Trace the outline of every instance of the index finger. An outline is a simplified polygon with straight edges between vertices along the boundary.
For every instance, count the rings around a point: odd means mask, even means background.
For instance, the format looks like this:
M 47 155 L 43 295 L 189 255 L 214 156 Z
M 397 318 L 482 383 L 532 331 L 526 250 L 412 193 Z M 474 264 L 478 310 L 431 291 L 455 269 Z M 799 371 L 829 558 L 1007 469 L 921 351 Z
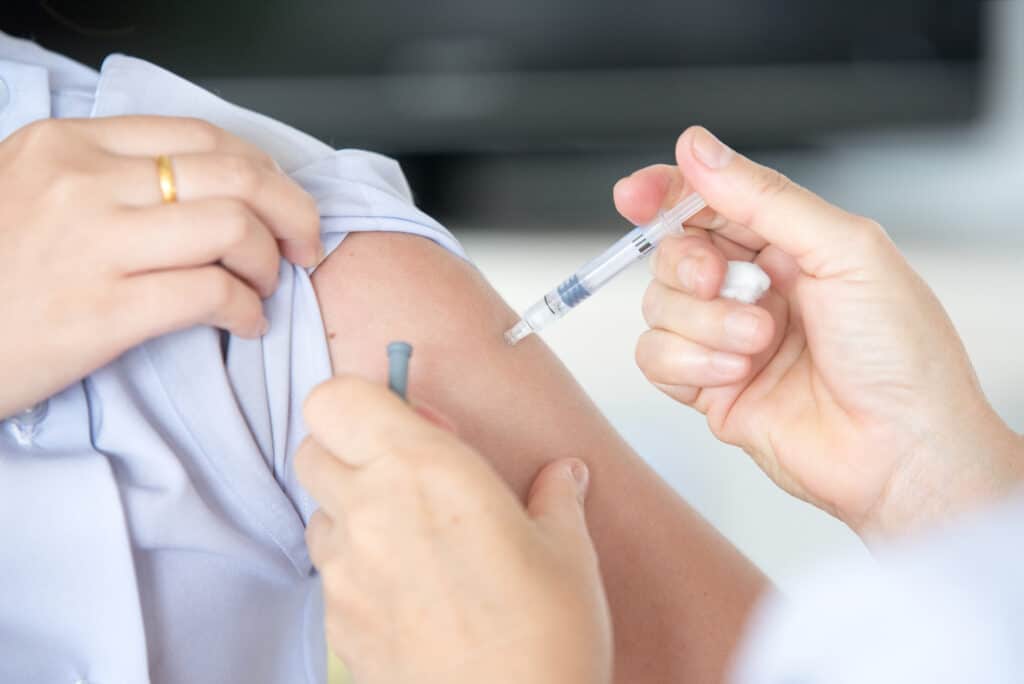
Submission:
M 633 224 L 643 224 L 655 219 L 659 211 L 671 207 L 693 191 L 693 187 L 684 177 L 678 167 L 665 164 L 656 164 L 638 170 L 627 177 L 620 179 L 613 188 L 613 196 L 617 210 Z M 756 252 L 764 248 L 768 242 L 749 228 L 717 212 L 714 207 L 708 206 L 687 220 L 685 225 L 713 231 L 713 236 L 720 236 L 746 249 Z
M 836 265 L 848 269 L 850 263 L 870 261 L 862 251 L 865 246 L 872 247 L 887 242 L 887 237 L 879 225 L 845 211 L 791 181 L 780 173 L 734 152 L 705 129 L 694 126 L 680 136 L 676 150 L 678 166 L 696 191 L 722 215 L 748 228 L 769 243 L 776 245 L 796 260 L 804 271 L 812 275 L 828 275 Z
M 677 167 L 664 164 L 656 164 L 638 170 L 629 176 L 619 180 L 613 188 L 613 197 L 616 208 L 630 222 L 639 225 L 653 220 L 661 209 L 671 206 L 683 196 L 685 182 Z
M 150 157 L 217 152 L 247 157 L 269 169 L 280 170 L 270 156 L 252 144 L 207 121 L 198 118 L 151 115 L 128 115 L 76 120 L 67 120 L 73 125 L 79 125 L 90 139 L 107 151 L 120 156 Z
M 448 433 L 430 423 L 387 388 L 353 376 L 337 376 L 315 388 L 304 403 L 303 412 L 307 426 L 313 438 L 345 463 L 353 467 L 365 467 L 373 462 L 431 449 L 428 445 L 450 437 Z

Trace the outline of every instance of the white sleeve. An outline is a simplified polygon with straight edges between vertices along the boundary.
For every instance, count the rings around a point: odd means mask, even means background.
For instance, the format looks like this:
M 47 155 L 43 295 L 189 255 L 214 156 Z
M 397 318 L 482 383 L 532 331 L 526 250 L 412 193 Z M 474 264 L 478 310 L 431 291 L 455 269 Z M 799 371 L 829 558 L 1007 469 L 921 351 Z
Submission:
M 833 563 L 808 575 L 790 596 L 774 595 L 765 600 L 752 621 L 733 670 L 732 682 L 743 684 L 948 683 L 1007 683 L 1024 681 L 1024 501 L 1022 497 L 931 534 L 924 538 L 879 552 L 877 563 L 845 561 Z

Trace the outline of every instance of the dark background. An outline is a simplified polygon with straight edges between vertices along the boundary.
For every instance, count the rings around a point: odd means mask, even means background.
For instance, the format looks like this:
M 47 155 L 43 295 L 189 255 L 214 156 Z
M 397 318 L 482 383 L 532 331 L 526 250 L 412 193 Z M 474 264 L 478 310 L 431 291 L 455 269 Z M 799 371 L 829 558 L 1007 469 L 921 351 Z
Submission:
M 110 52 L 122 52 L 150 60 L 214 90 L 226 98 L 295 125 L 339 147 L 365 147 L 401 158 L 422 206 L 446 222 L 588 221 L 587 196 L 628 168 L 670 157 L 673 139 L 688 123 L 701 122 L 747 152 L 817 145 L 822 135 L 965 122 L 977 115 L 984 57 L 980 3 L 968 0 L 891 0 L 887 2 L 837 2 L 817 0 L 700 0 L 609 2 L 602 0 L 447 0 L 148 2 L 6 0 L 0 27 L 97 67 Z

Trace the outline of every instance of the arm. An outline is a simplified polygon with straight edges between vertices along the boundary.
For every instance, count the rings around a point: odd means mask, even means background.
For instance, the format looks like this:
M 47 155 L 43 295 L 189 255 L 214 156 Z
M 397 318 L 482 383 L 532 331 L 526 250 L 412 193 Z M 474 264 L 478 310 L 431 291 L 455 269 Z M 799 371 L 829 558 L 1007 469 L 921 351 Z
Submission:
M 412 398 L 435 408 L 453 420 L 461 437 L 490 460 L 521 499 L 541 466 L 557 458 L 577 457 L 587 462 L 593 479 L 587 505 L 588 522 L 598 553 L 614 620 L 617 682 L 718 681 L 752 604 L 766 582 L 761 574 L 661 481 L 621 440 L 549 350 L 535 336 L 510 349 L 500 336 L 516 317 L 474 268 L 427 240 L 413 236 L 367 233 L 350 235 L 314 275 L 336 373 L 354 373 L 382 382 L 386 373 L 385 344 L 394 339 L 409 340 L 415 347 L 410 386 Z

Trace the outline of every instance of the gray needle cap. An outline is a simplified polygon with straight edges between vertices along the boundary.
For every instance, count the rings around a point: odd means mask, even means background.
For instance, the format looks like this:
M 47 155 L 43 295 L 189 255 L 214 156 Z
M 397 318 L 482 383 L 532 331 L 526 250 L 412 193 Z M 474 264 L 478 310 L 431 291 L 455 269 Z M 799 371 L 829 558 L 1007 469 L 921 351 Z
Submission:
M 412 346 L 408 343 L 396 340 L 388 345 L 387 352 L 389 363 L 389 371 L 388 384 L 389 388 L 405 400 L 407 394 L 409 361 L 413 350 Z

